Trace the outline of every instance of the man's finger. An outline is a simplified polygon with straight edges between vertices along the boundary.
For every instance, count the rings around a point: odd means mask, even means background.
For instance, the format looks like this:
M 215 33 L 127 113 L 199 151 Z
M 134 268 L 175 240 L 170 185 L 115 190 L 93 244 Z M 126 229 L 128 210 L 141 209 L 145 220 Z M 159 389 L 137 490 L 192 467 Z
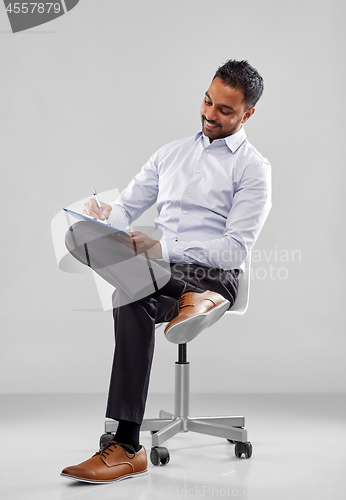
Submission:
M 97 219 L 103 220 L 104 216 L 97 206 L 96 202 L 94 198 L 91 198 L 86 204 L 85 202 L 83 213 Z

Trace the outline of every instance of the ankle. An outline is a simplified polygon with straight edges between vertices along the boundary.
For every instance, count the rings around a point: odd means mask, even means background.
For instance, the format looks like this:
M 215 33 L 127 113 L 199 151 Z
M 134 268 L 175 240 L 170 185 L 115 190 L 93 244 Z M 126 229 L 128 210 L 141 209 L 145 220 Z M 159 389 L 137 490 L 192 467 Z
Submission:
M 141 424 L 138 424 L 134 422 L 123 420 L 119 420 L 119 424 L 115 435 L 114 440 L 121 444 L 129 446 L 133 448 L 137 452 L 140 450 L 141 446 L 139 443 L 139 438 L 140 428 Z M 132 451 L 130 447 L 128 451 Z

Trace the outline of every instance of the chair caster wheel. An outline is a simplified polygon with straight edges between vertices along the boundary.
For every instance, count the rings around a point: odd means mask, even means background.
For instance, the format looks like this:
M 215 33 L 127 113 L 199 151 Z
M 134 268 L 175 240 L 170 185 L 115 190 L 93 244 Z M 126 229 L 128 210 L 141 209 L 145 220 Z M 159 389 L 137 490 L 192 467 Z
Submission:
M 114 438 L 114 434 L 112 433 L 104 433 L 100 438 L 99 445 L 101 449 L 103 447 L 107 444 Z
M 168 449 L 164 447 L 153 447 L 151 448 L 150 457 L 151 463 L 156 466 L 169 464 L 170 459 L 170 455 Z
M 244 442 L 246 443 L 240 442 L 236 442 L 235 445 L 235 455 L 237 458 L 241 458 L 242 454 L 244 454 L 246 459 L 250 458 L 252 455 L 252 444 L 249 442 Z

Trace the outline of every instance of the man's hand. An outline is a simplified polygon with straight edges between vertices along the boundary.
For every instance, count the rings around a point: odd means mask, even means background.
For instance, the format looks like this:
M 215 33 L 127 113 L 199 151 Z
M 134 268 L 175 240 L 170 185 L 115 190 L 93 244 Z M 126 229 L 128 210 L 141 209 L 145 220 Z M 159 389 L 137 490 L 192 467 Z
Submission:
M 122 234 L 117 235 L 117 239 L 130 248 L 134 249 L 139 254 L 146 252 L 150 258 L 162 258 L 162 251 L 160 241 L 152 239 L 144 233 L 137 231 L 128 233 L 131 238 L 131 240 L 125 236 L 121 235 Z
M 94 198 L 91 198 L 88 202 L 84 204 L 84 206 L 83 213 L 97 219 L 102 220 L 105 218 L 109 217 L 110 214 L 112 210 L 112 206 L 102 202 L 100 202 L 103 211 L 100 210 L 97 206 L 96 202 Z

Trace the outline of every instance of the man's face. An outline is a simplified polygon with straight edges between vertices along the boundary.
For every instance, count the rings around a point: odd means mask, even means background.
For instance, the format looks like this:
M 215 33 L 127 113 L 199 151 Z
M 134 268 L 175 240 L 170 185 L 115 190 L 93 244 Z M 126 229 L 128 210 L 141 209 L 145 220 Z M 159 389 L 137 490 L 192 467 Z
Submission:
M 201 108 L 202 129 L 205 135 L 210 138 L 210 142 L 216 139 L 224 138 L 237 132 L 254 112 L 256 108 L 245 109 L 244 96 L 242 91 L 226 86 L 218 77 L 214 79 L 206 93 Z

